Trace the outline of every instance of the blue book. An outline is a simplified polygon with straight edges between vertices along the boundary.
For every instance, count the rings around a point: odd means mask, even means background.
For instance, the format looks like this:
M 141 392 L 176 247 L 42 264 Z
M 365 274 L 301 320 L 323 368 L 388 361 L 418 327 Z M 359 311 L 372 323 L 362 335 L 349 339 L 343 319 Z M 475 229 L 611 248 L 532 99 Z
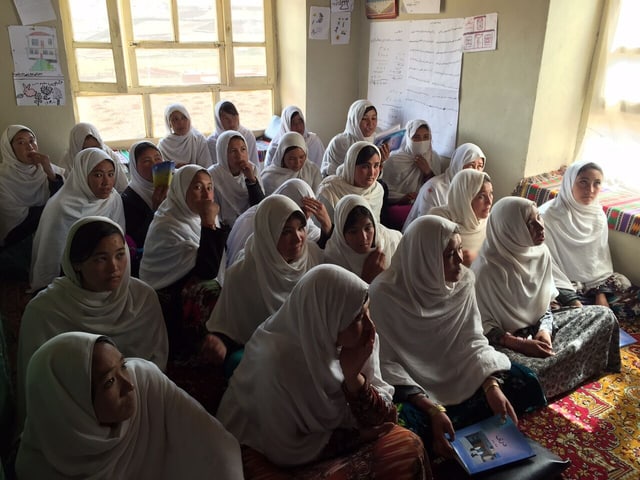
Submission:
M 631 335 L 622 329 L 619 330 L 620 337 L 619 342 L 619 346 L 620 348 L 625 347 L 632 344 L 637 343 L 637 340 Z
M 374 144 L 379 147 L 385 142 L 389 147 L 390 152 L 396 150 L 400 147 L 402 140 L 405 135 L 406 130 L 399 127 L 400 126 L 395 126 L 390 129 L 380 133 L 376 135 L 374 140 Z
M 459 430 L 455 432 L 455 440 L 451 442 L 457 456 L 457 460 L 467 472 L 472 475 L 506 465 L 535 456 L 535 453 L 526 438 L 508 416 L 505 422 L 500 416 L 495 416 Z

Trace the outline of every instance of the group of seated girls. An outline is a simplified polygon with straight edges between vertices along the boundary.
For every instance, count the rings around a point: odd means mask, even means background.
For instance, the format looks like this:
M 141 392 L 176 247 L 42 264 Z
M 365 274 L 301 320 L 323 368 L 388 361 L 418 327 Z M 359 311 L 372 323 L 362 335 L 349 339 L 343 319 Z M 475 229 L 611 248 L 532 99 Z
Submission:
M 18 402 L 23 433 L 17 460 L 19 478 L 87 477 L 105 470 L 110 477 L 151 478 L 259 477 L 270 474 L 309 478 L 332 472 L 341 477 L 430 478 L 428 451 L 451 458 L 454 430 L 494 414 L 514 419 L 593 378 L 620 369 L 618 316 L 638 309 L 637 290 L 613 270 L 606 240 L 606 219 L 597 199 L 603 174 L 596 164 L 573 164 L 566 172 L 559 197 L 542 208 L 547 228 L 534 202 L 514 196 L 494 202 L 491 178 L 482 171 L 487 160 L 477 145 L 465 144 L 456 149 L 449 167 L 431 178 L 418 166 L 441 158 L 426 145 L 427 122 L 409 122 L 402 152 L 388 152 L 370 143 L 376 110 L 367 100 L 352 104 L 346 130 L 329 143 L 326 167 L 336 169 L 314 188 L 301 173 L 310 148 L 299 131 L 282 132 L 266 175 L 283 179 L 266 198 L 256 166 L 248 158 L 247 142 L 238 130 L 220 131 L 215 140 L 216 163 L 208 167 L 184 158 L 167 189 L 157 191 L 150 180 L 150 166 L 166 156 L 151 143 L 136 143 L 130 151 L 132 176 L 122 198 L 142 199 L 153 214 L 140 210 L 132 226 L 114 186 L 121 172 L 107 151 L 93 146 L 78 152 L 67 180 L 37 148 L 33 131 L 13 125 L 2 134 L 1 195 L 29 176 L 38 179 L 37 200 L 12 213 L 14 225 L 2 225 L 9 234 L 31 215 L 42 214 L 34 239 L 35 295 L 25 310 L 19 338 Z M 214 418 L 161 372 L 174 360 L 211 367 L 224 363 L 231 380 Z M 403 234 L 380 223 L 386 187 L 380 181 L 383 160 L 389 165 L 412 154 L 421 182 L 396 182 L 394 197 L 435 207 L 408 220 Z M 148 220 L 138 278 L 131 276 L 130 250 L 125 235 Z M 170 112 L 166 119 L 176 137 L 186 111 L 183 107 L 175 127 Z M 287 177 L 269 170 L 273 165 L 295 172 Z M 135 452 L 152 452 L 154 463 L 145 462 Z M 303 117 L 291 108 L 290 125 Z M 557 301 L 574 307 L 554 310 Z

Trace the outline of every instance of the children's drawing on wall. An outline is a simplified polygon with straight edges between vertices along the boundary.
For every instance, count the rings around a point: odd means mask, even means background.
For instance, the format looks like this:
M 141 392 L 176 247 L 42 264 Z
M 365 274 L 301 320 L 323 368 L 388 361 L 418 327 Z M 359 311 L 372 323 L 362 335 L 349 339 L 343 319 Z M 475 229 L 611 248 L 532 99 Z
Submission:
M 353 12 L 354 0 L 331 0 L 331 12 L 335 13 L 336 12 Z
M 345 13 L 331 13 L 331 43 L 335 45 L 348 44 L 350 40 L 351 14 L 347 12 Z
M 14 83 L 16 94 L 16 101 L 19 106 L 59 106 L 65 104 L 65 94 L 64 79 L 61 77 L 47 77 L 14 75 Z
M 326 7 L 310 6 L 309 25 L 309 39 L 316 40 L 326 40 L 329 38 L 330 22 L 330 8 Z

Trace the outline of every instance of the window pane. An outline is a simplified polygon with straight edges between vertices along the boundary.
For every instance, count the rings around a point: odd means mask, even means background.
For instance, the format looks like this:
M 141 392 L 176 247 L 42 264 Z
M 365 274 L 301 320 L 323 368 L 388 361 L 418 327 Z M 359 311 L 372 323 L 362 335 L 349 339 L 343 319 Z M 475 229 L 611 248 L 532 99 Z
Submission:
M 265 42 L 264 14 L 264 6 L 262 0 L 231 0 L 232 29 L 234 42 Z
M 147 40 L 166 41 L 174 41 L 171 11 L 171 5 L 170 0 L 131 0 L 131 12 L 133 28 L 133 32 L 135 41 Z
M 220 98 L 234 103 L 240 115 L 240 123 L 244 126 L 252 130 L 263 130 L 268 126 L 273 114 L 272 101 L 272 92 L 269 90 L 256 90 L 254 91 L 232 91 L 220 92 Z
M 69 6 L 71 14 L 71 20 L 74 40 L 79 41 L 104 42 L 110 42 L 110 36 L 106 4 L 106 0 L 69 0 Z
M 219 53 L 217 49 L 136 49 L 139 81 L 142 86 L 189 85 L 214 84 L 220 83 Z
M 76 64 L 78 71 L 79 80 L 83 82 L 91 82 L 116 83 L 116 77 L 112 52 L 110 49 L 89 49 L 79 48 L 75 50 L 76 56 Z
M 266 58 L 266 50 L 262 47 L 234 47 L 234 61 L 235 77 L 263 77 L 267 75 Z
M 206 135 L 212 132 L 215 128 L 213 109 L 213 102 L 211 92 L 203 92 L 201 93 L 161 94 L 156 94 L 150 95 L 151 106 L 152 110 L 153 132 L 153 137 L 164 137 L 167 133 L 164 118 L 164 112 L 166 107 L 173 103 L 180 103 L 184 104 L 191 117 L 191 125 L 202 133 Z
M 93 123 L 97 128 L 106 142 L 115 140 L 145 138 L 145 133 L 142 97 L 138 95 L 114 95 L 112 96 L 104 96 L 76 97 L 79 117 L 77 121 Z
M 217 20 L 215 2 L 212 0 L 205 2 L 202 0 L 180 0 L 178 3 L 178 8 L 180 39 L 181 42 L 192 42 L 205 41 L 207 42 L 218 41 Z

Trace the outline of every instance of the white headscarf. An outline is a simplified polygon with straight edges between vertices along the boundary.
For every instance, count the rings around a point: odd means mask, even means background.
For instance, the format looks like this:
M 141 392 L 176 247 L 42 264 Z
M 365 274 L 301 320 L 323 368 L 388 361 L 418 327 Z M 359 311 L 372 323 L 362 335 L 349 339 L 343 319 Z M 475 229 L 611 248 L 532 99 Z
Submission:
M 366 259 L 373 250 L 380 249 L 385 255 L 385 268 L 387 268 L 402 236 L 400 232 L 387 228 L 380 224 L 371 211 L 369 204 L 360 195 L 347 195 L 340 200 L 336 206 L 335 213 L 335 226 L 333 234 L 327 242 L 325 249 L 325 261 L 339 265 L 361 276 L 364 263 Z M 361 206 L 367 209 L 373 218 L 375 233 L 374 241 L 369 252 L 361 254 L 354 251 L 347 243 L 344 234 L 345 224 L 350 213 L 356 206 Z
M 459 146 L 455 151 L 449 166 L 444 173 L 430 179 L 423 184 L 404 224 L 403 231 L 409 226 L 411 222 L 420 216 L 427 214 L 433 207 L 444 205 L 447 201 L 447 196 L 451 181 L 457 173 L 463 170 L 465 165 L 479 157 L 484 159 L 484 165 L 486 169 L 486 157 L 482 151 L 477 145 L 470 143 L 466 143 Z
M 384 190 L 382 186 L 378 181 L 374 181 L 370 187 L 366 188 L 358 187 L 354 185 L 354 178 L 357 158 L 361 150 L 368 146 L 374 147 L 380 157 L 379 149 L 370 142 L 362 141 L 358 141 L 351 146 L 347 152 L 344 164 L 340 166 L 336 175 L 331 175 L 323 180 L 318 190 L 318 198 L 322 200 L 326 207 L 331 217 L 333 218 L 335 206 L 342 197 L 349 194 L 355 194 L 360 195 L 368 201 L 375 218 L 379 220 L 383 202 Z
M 157 290 L 172 284 L 182 278 L 192 270 L 196 263 L 198 249 L 200 245 L 201 223 L 200 216 L 192 211 L 186 203 L 186 194 L 193 179 L 198 172 L 204 172 L 208 174 L 207 170 L 197 165 L 186 165 L 177 170 L 169 187 L 166 199 L 159 206 L 150 225 L 145 242 L 144 252 L 140 268 L 140 278 Z
M 16 157 L 11 144 L 13 137 L 22 130 L 27 131 L 36 138 L 32 130 L 22 125 L 9 125 L 0 138 L 1 163 L 0 161 L 0 246 L 2 246 L 7 235 L 27 218 L 30 207 L 41 206 L 45 205 L 50 195 L 49 184 L 47 175 L 39 165 L 24 164 Z M 62 175 L 65 170 L 52 164 L 53 173 Z
M 69 136 L 69 147 L 62 160 L 62 165 L 66 170 L 67 177 L 70 173 L 74 165 L 74 160 L 77 155 L 83 148 L 83 144 L 88 136 L 93 137 L 99 144 L 101 149 L 106 152 L 113 161 L 119 173 L 115 187 L 118 192 L 122 192 L 126 189 L 128 181 L 125 167 L 122 163 L 120 156 L 104 143 L 97 128 L 91 123 L 82 122 L 75 125 L 71 130 Z
M 572 281 L 584 283 L 588 289 L 600 284 L 614 272 L 608 242 L 608 234 L 607 219 L 597 198 L 591 205 L 582 205 L 573 198 L 572 189 L 581 168 L 590 162 L 583 161 L 572 164 L 564 174 L 558 197 L 549 201 L 539 208 L 545 222 L 546 243 L 554 261 L 554 278 L 559 288 L 573 289 Z
M 118 289 L 111 291 L 95 292 L 83 289 L 80 275 L 74 270 L 70 257 L 71 244 L 78 229 L 87 223 L 102 222 L 114 225 L 124 238 L 121 227 L 106 217 L 89 216 L 81 219 L 73 224 L 67 237 L 62 263 L 64 276 L 56 278 L 49 286 L 28 303 L 21 321 L 18 360 L 19 406 L 24 408 L 23 385 L 29 360 L 39 346 L 59 333 L 73 331 L 84 331 L 111 336 L 117 342 L 125 355 L 140 357 L 154 362 L 163 370 L 166 366 L 168 351 L 168 338 L 159 301 L 153 289 L 143 282 L 130 276 L 129 260 Z
M 145 149 L 150 148 L 159 150 L 154 144 L 148 141 L 141 141 L 133 144 L 130 149 L 129 152 L 131 179 L 128 186 L 145 202 L 150 209 L 153 209 L 153 203 L 152 198 L 154 191 L 153 182 L 142 177 L 138 171 L 137 166 L 137 160 L 135 152 L 139 145 L 145 145 L 144 151 Z
M 384 180 L 387 184 L 389 188 L 389 198 L 392 200 L 398 200 L 408 193 L 418 192 L 423 183 L 424 174 L 416 165 L 415 156 L 422 155 L 429 165 L 434 175 L 441 175 L 443 168 L 443 162 L 439 155 L 433 149 L 430 140 L 427 153 L 417 151 L 411 139 L 420 127 L 425 127 L 431 132 L 430 126 L 425 120 L 418 119 L 407 122 L 406 128 L 406 132 L 399 149 L 392 153 L 384 165 Z
M 178 103 L 167 105 L 165 112 L 165 123 L 167 131 L 167 135 L 159 141 L 158 147 L 166 161 L 173 161 L 177 164 L 183 163 L 190 164 L 196 164 L 202 167 L 207 168 L 212 165 L 212 162 L 205 137 L 197 130 L 192 126 L 186 134 L 180 135 L 173 133 L 170 121 L 170 117 L 172 113 L 177 111 L 181 113 L 191 121 L 191 118 L 185 106 Z
M 336 345 L 338 333 L 350 325 L 359 314 L 367 295 L 367 284 L 354 274 L 334 265 L 322 265 L 313 269 L 302 278 L 280 309 L 258 328 L 246 346 L 242 361 L 234 373 L 217 414 L 220 420 L 239 441 L 265 454 L 272 462 L 282 465 L 299 465 L 316 460 L 337 427 L 355 427 L 355 420 L 351 414 L 341 387 L 344 378 L 339 359 L 339 349 Z M 381 378 L 378 359 L 378 341 L 362 372 L 385 400 L 390 400 L 394 389 Z
M 426 215 L 415 221 L 404 235 L 388 269 L 376 277 L 370 287 L 370 310 L 381 340 L 381 366 L 384 379 L 393 385 L 420 386 L 435 401 L 448 405 L 458 404 L 472 396 L 488 376 L 496 372 L 510 369 L 510 359 L 489 345 L 483 331 L 475 297 L 473 273 L 463 265 L 460 281 L 453 283 L 445 282 L 443 254 L 452 236 L 457 232 L 457 225 L 441 217 Z
M 27 372 L 28 415 L 16 463 L 17 475 L 23 479 L 65 479 L 72 478 L 95 479 L 173 479 L 178 478 L 201 479 L 243 479 L 240 450 L 237 440 L 230 434 L 192 398 L 174 384 L 151 363 L 137 358 L 127 359 L 126 365 L 134 390 L 136 409 L 132 417 L 115 426 L 106 426 L 99 424 L 94 411 L 91 393 L 91 376 L 94 345 L 100 336 L 87 333 L 73 332 L 60 335 L 47 342 L 34 355 Z
M 291 122 L 294 115 L 297 113 L 304 124 L 304 131 L 302 135 L 307 146 L 307 160 L 317 166 L 319 172 L 322 162 L 322 160 L 325 149 L 323 144 L 318 135 L 307 130 L 305 118 L 300 108 L 296 106 L 287 106 L 282 110 L 281 117 L 280 128 L 278 132 L 270 142 L 268 151 L 265 160 L 265 168 L 273 163 L 273 158 L 280 142 L 282 137 L 287 133 L 292 131 Z
M 433 207 L 428 214 L 442 216 L 459 225 L 459 232 L 462 238 L 462 247 L 467 250 L 478 252 L 486 236 L 486 219 L 478 219 L 473 210 L 471 204 L 485 182 L 490 182 L 491 180 L 488 174 L 472 169 L 465 169 L 455 175 L 450 185 L 447 197 L 447 204 L 439 207 Z
M 548 309 L 551 301 L 558 293 L 554 285 L 551 257 L 548 248 L 543 244 L 535 247 L 526 224 L 530 216 L 536 209 L 535 202 L 519 197 L 506 197 L 496 202 L 488 221 L 486 241 L 472 266 L 477 278 L 476 285 L 477 298 L 485 333 L 495 327 L 511 332 L 536 324 Z
M 207 139 L 208 150 L 209 150 L 213 166 L 219 162 L 217 155 L 217 140 L 220 135 L 226 131 L 221 120 L 221 112 L 222 106 L 226 103 L 232 103 L 227 100 L 220 100 L 214 107 L 215 124 L 216 124 L 215 130 Z M 256 138 L 252 131 L 242 125 L 238 125 L 238 131 L 244 139 L 246 144 L 249 160 L 257 166 L 259 163 Z
M 364 137 L 360 127 L 360 123 L 367 109 L 374 106 L 370 101 L 362 99 L 354 102 L 350 107 L 348 112 L 346 124 L 344 132 L 333 137 L 328 146 L 324 154 L 322 162 L 321 172 L 323 176 L 335 175 L 338 167 L 344 163 L 347 152 L 351 145 L 359 141 L 364 141 L 373 142 L 373 137 Z
M 299 206 L 291 199 L 282 195 L 270 195 L 260 203 L 254 217 L 254 233 L 246 240 L 244 258 L 236 262 L 226 272 L 225 282 L 219 299 L 207 324 L 208 331 L 222 333 L 240 343 L 246 343 L 258 325 L 279 308 L 300 278 L 310 269 L 322 262 L 322 252 L 316 244 L 306 240 L 301 257 L 295 261 L 287 263 L 277 249 L 277 244 L 284 226 L 291 215 L 296 211 L 305 216 Z
M 254 231 L 254 216 L 259 205 L 254 205 L 237 218 L 231 230 L 227 239 L 227 266 L 233 264 L 239 257 L 240 253 L 244 248 L 246 241 Z M 304 181 L 297 178 L 293 178 L 286 181 L 272 193 L 283 195 L 293 200 L 302 210 L 303 206 L 302 199 L 305 197 L 315 198 L 315 195 L 310 186 Z M 307 242 L 315 242 L 321 237 L 321 229 L 308 217 L 306 226 L 307 236 Z
M 76 220 L 88 216 L 102 216 L 113 220 L 125 231 L 125 220 L 122 199 L 114 188 L 108 198 L 102 199 L 97 198 L 90 188 L 88 182 L 88 176 L 93 169 L 104 160 L 113 161 L 106 152 L 97 148 L 88 148 L 79 152 L 76 156 L 74 166 L 68 179 L 63 186 L 47 203 L 44 209 L 33 241 L 31 273 L 31 289 L 36 290 L 46 286 L 60 274 L 60 266 L 69 229 Z M 116 181 L 121 173 L 114 164 Z
M 218 163 L 209 168 L 209 172 L 213 180 L 215 187 L 214 193 L 216 201 L 220 206 L 220 215 L 222 222 L 232 226 L 236 219 L 240 215 L 251 206 L 249 200 L 249 194 L 245 180 L 245 176 L 241 171 L 236 177 L 232 174 L 229 168 L 227 152 L 229 143 L 234 137 L 245 139 L 238 131 L 232 130 L 226 130 L 218 137 L 216 145 Z M 260 183 L 260 178 L 256 165 L 251 163 L 256 180 Z
M 307 145 L 303 137 L 298 132 L 288 132 L 281 137 L 280 142 L 274 156 L 273 162 L 261 172 L 261 178 L 265 191 L 265 195 L 269 195 L 275 191 L 279 186 L 287 180 L 293 178 L 299 178 L 308 183 L 314 192 L 317 191 L 322 179 L 318 167 L 306 159 L 301 169 L 297 172 L 290 169 L 285 166 L 284 161 L 285 152 L 292 147 L 298 147 L 308 154 Z

